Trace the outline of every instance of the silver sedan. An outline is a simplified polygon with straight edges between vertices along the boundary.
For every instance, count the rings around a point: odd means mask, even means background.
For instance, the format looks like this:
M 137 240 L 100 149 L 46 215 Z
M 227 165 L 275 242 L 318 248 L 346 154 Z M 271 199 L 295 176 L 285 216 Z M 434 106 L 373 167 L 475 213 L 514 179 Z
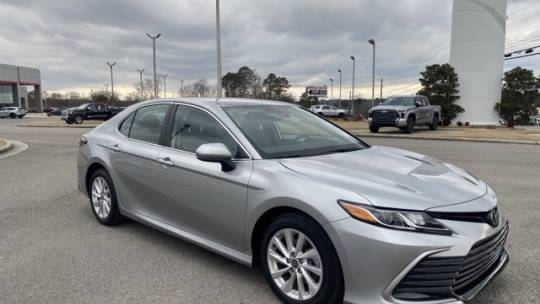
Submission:
M 78 188 L 88 197 L 96 219 L 104 225 L 116 225 L 129 218 L 184 239 L 246 265 L 260 267 L 272 291 L 283 303 L 460 303 L 474 297 L 509 261 L 504 245 L 508 232 L 508 223 L 498 212 L 496 195 L 486 184 L 471 174 L 450 164 L 416 153 L 388 147 L 371 146 L 310 111 L 286 103 L 237 99 L 182 99 L 178 100 L 154 100 L 133 105 L 81 138 L 78 165 Z

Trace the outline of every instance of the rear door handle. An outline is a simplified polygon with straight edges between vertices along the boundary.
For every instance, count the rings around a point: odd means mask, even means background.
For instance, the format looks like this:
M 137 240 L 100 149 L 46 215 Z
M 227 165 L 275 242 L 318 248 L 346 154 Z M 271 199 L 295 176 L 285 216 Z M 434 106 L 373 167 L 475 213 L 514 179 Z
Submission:
M 111 151 L 112 150 L 114 152 L 120 152 L 121 150 L 121 149 L 118 144 L 115 144 L 109 147 Z
M 159 163 L 164 166 L 165 166 L 169 167 L 174 166 L 174 162 L 172 161 L 171 160 L 169 157 L 164 157 L 166 158 L 158 158 L 157 161 Z

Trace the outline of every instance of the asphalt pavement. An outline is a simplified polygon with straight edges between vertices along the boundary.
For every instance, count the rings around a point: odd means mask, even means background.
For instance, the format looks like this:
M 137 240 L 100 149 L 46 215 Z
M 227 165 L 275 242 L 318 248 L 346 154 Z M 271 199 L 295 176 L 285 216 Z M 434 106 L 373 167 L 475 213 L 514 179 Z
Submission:
M 77 140 L 89 129 L 45 128 L 25 128 L 15 126 L 20 120 L 5 120 L 0 120 L 0 137 L 23 142 L 30 146 L 23 152 L 0 160 L 0 303 L 243 303 L 278 303 L 258 270 L 248 268 L 188 243 L 134 222 L 111 228 L 100 225 L 95 221 L 88 202 L 76 189 L 76 172 Z M 511 221 L 511 230 L 507 245 L 512 258 L 506 270 L 485 288 L 472 303 L 540 303 L 540 147 L 529 145 L 375 138 L 366 138 L 371 145 L 388 145 L 424 153 L 450 162 L 468 170 L 491 185 L 498 194 L 501 212 Z

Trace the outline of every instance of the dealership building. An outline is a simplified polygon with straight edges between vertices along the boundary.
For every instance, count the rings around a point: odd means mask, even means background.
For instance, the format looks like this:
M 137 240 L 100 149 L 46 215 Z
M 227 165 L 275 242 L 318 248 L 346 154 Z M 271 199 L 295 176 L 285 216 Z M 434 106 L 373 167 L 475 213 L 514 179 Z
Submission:
M 0 64 L 0 106 L 4 107 L 7 106 L 22 107 L 26 109 L 32 109 L 38 112 L 43 112 L 43 104 L 41 90 L 41 78 L 40 71 L 35 68 L 24 67 L 4 64 Z M 33 87 L 34 95 L 35 96 L 34 100 L 30 103 L 28 97 L 28 86 Z

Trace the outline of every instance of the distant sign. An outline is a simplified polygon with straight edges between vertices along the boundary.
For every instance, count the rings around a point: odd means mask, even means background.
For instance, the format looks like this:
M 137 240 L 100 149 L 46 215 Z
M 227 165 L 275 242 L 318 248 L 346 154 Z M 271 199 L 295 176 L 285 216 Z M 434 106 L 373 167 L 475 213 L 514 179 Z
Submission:
M 307 86 L 306 89 L 306 93 L 308 97 L 327 97 L 327 86 Z

